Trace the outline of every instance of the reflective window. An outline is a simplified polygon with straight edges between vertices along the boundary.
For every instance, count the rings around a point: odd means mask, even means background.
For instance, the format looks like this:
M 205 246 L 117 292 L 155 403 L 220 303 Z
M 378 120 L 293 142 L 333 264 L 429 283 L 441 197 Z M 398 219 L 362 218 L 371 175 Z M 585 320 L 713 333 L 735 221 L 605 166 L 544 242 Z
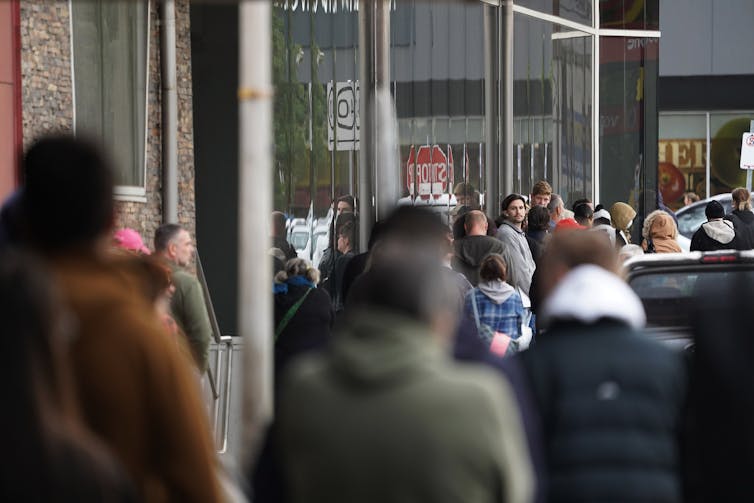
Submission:
M 592 26 L 592 18 L 593 0 L 515 0 L 513 3 L 545 13 L 558 16 L 568 20 L 584 24 L 588 26 Z
M 600 187 L 599 202 L 608 207 L 618 201 L 626 202 L 637 210 L 637 222 L 641 221 L 645 213 L 654 210 L 657 204 L 657 142 L 656 82 L 658 69 L 658 40 L 650 38 L 603 37 L 600 41 Z M 640 233 L 640 226 L 633 225 L 633 233 Z
M 447 207 L 453 203 L 451 195 L 455 186 L 464 181 L 471 192 L 484 191 L 484 56 L 483 7 L 481 3 L 406 1 L 398 3 L 391 16 L 391 75 L 398 119 L 401 160 L 400 172 L 401 188 L 407 202 L 413 199 L 416 203 Z
M 746 186 L 746 171 L 740 169 L 741 146 L 743 132 L 748 132 L 750 128 L 750 120 L 754 119 L 754 111 L 738 113 L 710 112 L 710 143 L 711 194 L 728 192 L 737 187 Z
M 601 28 L 610 29 L 624 29 L 655 30 L 659 30 L 659 0 L 601 0 L 599 4 Z
M 592 38 L 584 33 L 553 31 L 554 25 L 528 16 L 519 15 L 515 16 L 514 46 L 514 131 L 514 163 L 513 170 L 514 190 L 528 195 L 533 184 L 542 179 L 548 180 L 567 203 L 591 194 L 592 178 L 592 68 Z
M 144 187 L 145 167 L 145 131 L 148 3 L 123 0 L 79 0 L 71 2 L 72 18 L 76 130 L 101 139 L 107 151 L 113 154 L 116 170 L 115 181 L 117 185 Z
M 683 204 L 683 196 L 685 192 L 693 192 L 702 198 L 706 197 L 706 171 L 707 167 L 706 152 L 706 114 L 694 113 L 690 114 L 660 114 L 658 129 L 659 133 L 658 150 L 658 180 L 659 188 L 665 203 L 674 210 L 680 208 Z

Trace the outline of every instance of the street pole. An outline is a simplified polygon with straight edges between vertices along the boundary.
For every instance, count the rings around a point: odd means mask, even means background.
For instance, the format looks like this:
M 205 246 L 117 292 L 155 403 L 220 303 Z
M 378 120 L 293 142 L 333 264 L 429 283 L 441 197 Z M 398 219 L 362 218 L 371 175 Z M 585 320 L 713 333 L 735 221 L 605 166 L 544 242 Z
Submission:
M 270 217 L 272 210 L 272 195 L 268 188 L 272 186 L 272 102 L 273 94 L 271 70 L 271 3 L 246 0 L 240 4 L 239 49 L 239 246 L 239 291 L 238 306 L 240 335 L 244 338 L 242 460 L 250 464 L 259 446 L 265 428 L 272 418 L 272 297 L 269 293 L 272 277 L 266 237 L 270 235 Z
M 746 188 L 750 193 L 751 191 L 751 170 L 747 168 L 746 173 Z M 754 120 L 750 120 L 752 121 L 749 121 L 749 131 L 750 133 L 754 133 Z

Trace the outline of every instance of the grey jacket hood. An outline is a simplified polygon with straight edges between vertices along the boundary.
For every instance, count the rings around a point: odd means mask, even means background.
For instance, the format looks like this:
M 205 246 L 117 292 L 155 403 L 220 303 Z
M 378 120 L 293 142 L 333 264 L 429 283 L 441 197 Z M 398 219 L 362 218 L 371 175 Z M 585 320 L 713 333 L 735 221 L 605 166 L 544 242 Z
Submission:
M 505 282 L 500 280 L 496 280 L 492 281 L 488 281 L 480 282 L 478 286 L 479 290 L 496 304 L 501 304 L 511 297 L 515 290 L 512 286 Z
M 735 230 L 731 221 L 719 219 L 715 219 L 702 224 L 702 227 L 707 236 L 716 241 L 722 244 L 729 244 L 735 237 Z

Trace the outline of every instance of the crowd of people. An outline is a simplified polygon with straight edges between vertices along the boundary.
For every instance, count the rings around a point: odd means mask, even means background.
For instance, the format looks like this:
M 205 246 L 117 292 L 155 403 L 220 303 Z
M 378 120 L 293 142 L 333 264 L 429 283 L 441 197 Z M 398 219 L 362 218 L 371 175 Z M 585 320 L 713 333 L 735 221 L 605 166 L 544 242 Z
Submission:
M 697 351 L 690 354 L 675 351 L 646 336 L 644 306 L 621 277 L 621 260 L 636 254 L 678 251 L 674 216 L 662 209 L 645 216 L 640 244 L 630 243 L 635 210 L 623 202 L 605 208 L 583 199 L 567 203 L 543 180 L 528 195 L 512 194 L 503 199 L 497 220 L 482 213 L 477 192 L 467 184 L 457 188 L 459 204 L 450 223 L 426 209 L 403 205 L 373 227 L 365 252 L 359 253 L 357 202 L 351 195 L 335 200 L 330 243 L 318 268 L 298 257 L 285 240 L 285 214 L 272 213 L 270 261 L 276 276 L 263 290 L 274 297 L 274 419 L 248 474 L 249 497 L 253 502 L 410 501 L 536 502 L 543 501 L 752 501 L 754 490 L 745 477 L 754 459 L 754 405 L 737 386 L 750 384 L 754 347 L 743 328 L 752 322 L 745 300 L 754 289 L 744 281 L 720 287 L 695 310 Z M 113 177 L 107 158 L 89 142 L 64 135 L 44 138 L 31 145 L 23 158 L 23 185 L 0 209 L 0 309 L 8 331 L 2 342 L 9 359 L 2 382 L 9 408 L 2 416 L 9 449 L 0 486 L 0 499 L 10 501 L 232 501 L 212 440 L 199 388 L 212 334 L 201 284 L 190 269 L 195 246 L 188 230 L 171 222 L 157 228 L 151 250 L 134 228 L 114 229 Z M 754 244 L 754 218 L 747 189 L 735 189 L 730 216 L 714 201 L 707 205 L 707 220 L 692 241 L 692 247 L 750 249 Z M 732 335 L 721 343 L 720 330 Z
M 630 242 L 637 211 L 621 201 L 606 208 L 587 199 L 574 200 L 569 209 L 546 181 L 539 181 L 528 196 L 512 194 L 504 198 L 496 221 L 481 211 L 479 194 L 468 184 L 459 184 L 450 226 L 433 212 L 414 207 L 400 207 L 386 220 L 376 224 L 366 252 L 350 257 L 335 244 L 329 263 L 316 268 L 300 259 L 293 260 L 275 282 L 275 324 L 282 329 L 276 341 L 276 421 L 251 481 L 258 501 L 744 501 L 754 494 L 749 486 L 733 483 L 723 488 L 704 481 L 704 471 L 750 458 L 752 443 L 737 451 L 730 461 L 706 457 L 705 452 L 723 452 L 700 428 L 711 417 L 706 405 L 713 394 L 698 384 L 700 375 L 720 375 L 718 365 L 669 348 L 643 333 L 646 318 L 641 301 L 622 278 L 622 262 L 636 254 L 678 252 L 676 217 L 664 208 L 648 214 L 642 223 L 640 244 Z M 708 222 L 698 231 L 728 247 L 738 247 L 754 218 L 746 189 L 735 189 L 733 214 L 724 216 L 714 202 L 707 207 Z M 357 221 L 352 197 L 346 195 L 331 228 L 340 241 L 341 229 Z M 332 273 L 336 262 L 343 260 L 349 283 Z M 290 291 L 296 285 L 306 285 L 290 298 Z M 723 239 L 722 225 L 734 237 Z M 326 288 L 313 277 L 330 281 Z M 331 292 L 340 292 L 336 303 Z

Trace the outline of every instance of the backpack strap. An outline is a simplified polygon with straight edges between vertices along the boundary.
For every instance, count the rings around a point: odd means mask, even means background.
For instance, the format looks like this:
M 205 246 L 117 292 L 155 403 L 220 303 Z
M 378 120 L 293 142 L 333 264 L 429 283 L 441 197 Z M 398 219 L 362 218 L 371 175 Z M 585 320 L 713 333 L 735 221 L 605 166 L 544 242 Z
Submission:
M 475 292 L 476 294 L 476 288 L 473 288 L 470 292 L 471 297 L 474 316 L 476 326 L 478 331 L 480 330 L 480 321 Z
M 283 318 L 278 325 L 275 331 L 274 340 L 276 341 L 281 333 L 285 329 L 304 301 L 310 292 L 311 292 L 312 288 L 309 288 L 301 297 L 286 313 Z

